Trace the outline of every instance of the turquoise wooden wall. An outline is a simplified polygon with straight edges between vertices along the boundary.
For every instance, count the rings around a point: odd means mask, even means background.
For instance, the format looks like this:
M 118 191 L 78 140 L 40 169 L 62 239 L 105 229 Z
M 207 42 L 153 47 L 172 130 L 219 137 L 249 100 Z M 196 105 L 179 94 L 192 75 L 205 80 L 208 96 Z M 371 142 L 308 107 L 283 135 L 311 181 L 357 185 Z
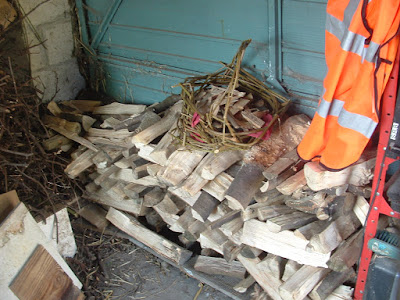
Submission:
M 283 91 L 283 86 L 299 110 L 313 112 L 322 89 L 322 82 L 326 69 L 324 58 L 324 33 L 326 0 L 205 0 L 201 1 L 181 0 L 76 0 L 80 21 L 83 41 L 94 55 L 93 66 L 102 71 L 107 93 L 122 102 L 130 102 L 150 104 L 162 100 L 171 93 L 179 93 L 181 89 L 172 87 L 189 76 L 213 72 L 221 67 L 219 61 L 230 62 L 242 41 L 249 38 L 253 40 L 246 52 L 243 65 L 267 84 Z

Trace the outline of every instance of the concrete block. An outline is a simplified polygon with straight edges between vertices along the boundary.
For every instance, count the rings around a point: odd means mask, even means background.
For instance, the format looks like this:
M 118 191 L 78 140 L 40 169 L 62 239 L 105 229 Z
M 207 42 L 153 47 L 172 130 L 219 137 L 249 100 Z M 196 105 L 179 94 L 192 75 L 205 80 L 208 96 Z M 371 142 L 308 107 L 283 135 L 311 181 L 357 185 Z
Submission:
M 74 58 L 57 65 L 49 66 L 46 68 L 36 71 L 32 71 L 32 76 L 35 80 L 35 86 L 44 93 L 42 98 L 43 102 L 47 102 L 51 100 L 60 101 L 74 99 L 80 90 L 85 87 L 85 81 L 81 74 L 80 74 L 76 58 Z
M 70 8 L 68 0 L 50 0 L 49 2 L 43 3 L 43 0 L 18 0 L 24 12 L 27 13 L 36 7 L 38 7 L 28 15 L 30 22 L 35 26 L 42 24 L 51 22 L 65 18 L 70 18 Z
M 61 22 L 46 23 L 38 27 L 41 34 L 43 38 L 46 49 L 41 48 L 47 52 L 48 65 L 55 65 L 70 59 L 73 54 L 74 44 L 74 40 L 72 30 L 71 20 L 70 18 L 67 20 L 61 20 Z
M 24 27 L 26 47 L 29 47 L 29 51 L 30 63 L 31 70 L 38 70 L 43 68 L 47 66 L 48 64 L 47 52 L 43 45 L 39 45 L 39 41 L 32 29 L 27 23 L 24 23 Z M 43 40 L 43 36 L 40 32 L 36 31 L 39 35 L 41 40 Z

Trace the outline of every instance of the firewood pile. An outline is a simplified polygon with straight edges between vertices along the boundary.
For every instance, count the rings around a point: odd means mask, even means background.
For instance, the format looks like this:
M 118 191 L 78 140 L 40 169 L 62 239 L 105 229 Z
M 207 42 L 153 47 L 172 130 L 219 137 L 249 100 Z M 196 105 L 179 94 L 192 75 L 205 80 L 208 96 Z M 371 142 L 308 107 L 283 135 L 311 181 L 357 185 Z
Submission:
M 305 115 L 294 115 L 273 126 L 270 138 L 253 146 L 248 150 L 236 150 L 213 152 L 187 149 L 175 141 L 177 121 L 182 109 L 182 101 L 173 96 L 158 104 L 151 106 L 115 103 L 103 105 L 96 101 L 68 101 L 57 104 L 51 102 L 48 107 L 53 115 L 46 115 L 43 123 L 59 134 L 44 142 L 46 149 L 56 151 L 76 142 L 81 145 L 71 154 L 72 161 L 65 170 L 69 177 L 87 182 L 83 196 L 92 203 L 80 209 L 79 214 L 101 230 L 110 222 L 175 265 L 181 266 L 193 256 L 193 245 L 199 243 L 202 249 L 195 265 L 196 270 L 212 274 L 220 274 L 237 278 L 237 283 L 233 288 L 242 294 L 256 281 L 272 299 L 350 299 L 355 278 L 355 269 L 362 243 L 362 229 L 368 209 L 367 199 L 371 192 L 369 185 L 375 160 L 372 154 L 367 154 L 356 164 L 339 172 L 328 172 L 314 162 L 303 163 L 299 159 L 295 149 L 308 128 L 309 120 Z M 158 233 L 166 228 L 178 235 L 179 245 Z

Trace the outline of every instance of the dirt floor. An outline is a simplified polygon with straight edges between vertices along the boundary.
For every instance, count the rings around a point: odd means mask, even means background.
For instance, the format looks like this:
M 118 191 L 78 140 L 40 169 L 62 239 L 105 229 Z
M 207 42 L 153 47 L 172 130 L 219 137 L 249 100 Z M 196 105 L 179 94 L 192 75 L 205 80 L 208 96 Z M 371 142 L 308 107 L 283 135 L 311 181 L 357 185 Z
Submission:
M 159 259 L 148 252 L 138 247 L 128 240 L 110 235 L 106 235 L 87 229 L 82 229 L 81 220 L 76 219 L 73 225 L 78 251 L 74 258 L 68 259 L 68 263 L 84 285 L 83 289 L 86 299 L 127 299 L 182 300 L 191 299 L 204 300 L 209 299 L 226 300 L 231 298 L 216 290 L 183 273 L 178 269 Z

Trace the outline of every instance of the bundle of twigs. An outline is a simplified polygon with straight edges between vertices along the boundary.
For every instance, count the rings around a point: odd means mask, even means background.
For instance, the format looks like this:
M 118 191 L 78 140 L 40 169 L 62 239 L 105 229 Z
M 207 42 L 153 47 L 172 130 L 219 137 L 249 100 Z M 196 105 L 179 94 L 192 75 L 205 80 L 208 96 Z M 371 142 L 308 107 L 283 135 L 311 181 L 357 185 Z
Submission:
M 181 95 L 184 102 L 184 106 L 177 127 L 179 134 L 178 138 L 183 145 L 190 149 L 195 149 L 210 152 L 215 152 L 233 149 L 247 149 L 258 142 L 273 125 L 276 120 L 285 112 L 289 104 L 289 100 L 270 89 L 258 79 L 240 67 L 245 51 L 245 50 L 252 40 L 245 40 L 241 45 L 237 53 L 230 64 L 221 63 L 225 66 L 215 73 L 203 76 L 187 78 L 184 82 L 180 84 L 182 90 Z M 267 104 L 267 112 L 272 115 L 272 121 L 260 128 L 255 128 L 248 130 L 241 128 L 235 128 L 229 120 L 229 113 L 232 103 L 233 94 L 239 90 L 250 94 L 255 98 L 250 101 L 254 102 L 261 99 Z M 198 107 L 201 93 L 208 89 L 211 86 L 220 87 L 226 89 L 221 97 L 217 97 L 209 106 L 206 112 Z M 199 122 L 193 127 L 193 118 L 199 116 Z M 262 133 L 255 137 L 249 135 L 255 133 Z
M 45 216 L 52 213 L 59 207 L 65 206 L 70 201 L 77 198 L 76 192 L 80 193 L 77 183 L 64 174 L 64 170 L 69 161 L 67 157 L 51 152 L 46 152 L 41 145 L 42 140 L 50 137 L 49 133 L 40 118 L 40 112 L 42 108 L 41 100 L 38 96 L 38 91 L 33 87 L 32 80 L 28 75 L 28 70 L 23 68 L 23 64 L 15 62 L 20 58 L 12 59 L 6 56 L 0 56 L 0 194 L 15 189 L 21 201 L 25 203 L 35 216 Z

